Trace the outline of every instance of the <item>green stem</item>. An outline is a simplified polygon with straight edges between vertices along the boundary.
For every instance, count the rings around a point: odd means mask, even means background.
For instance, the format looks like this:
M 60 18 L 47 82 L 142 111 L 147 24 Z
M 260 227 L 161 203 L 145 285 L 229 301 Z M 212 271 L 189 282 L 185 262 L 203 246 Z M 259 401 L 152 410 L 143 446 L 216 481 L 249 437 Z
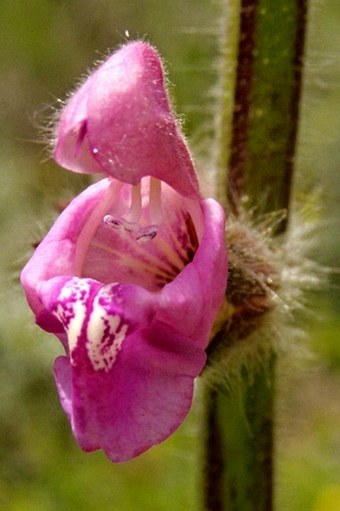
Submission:
M 210 477 L 206 479 L 205 496 L 205 509 L 212 511 L 273 511 L 273 482 L 272 478 L 273 470 L 273 420 L 274 390 L 271 386 L 274 380 L 274 364 L 268 364 L 265 380 L 261 372 L 255 374 L 252 381 L 248 381 L 248 376 L 244 375 L 242 382 L 231 392 L 221 388 L 215 390 L 206 389 L 206 397 L 207 408 L 206 423 L 208 431 L 205 472 Z
M 234 73 L 235 81 L 227 80 L 224 84 L 233 91 L 234 99 L 233 117 L 224 114 L 225 137 L 218 135 L 221 156 L 219 163 L 225 162 L 223 182 L 220 164 L 218 188 L 224 190 L 229 207 L 234 214 L 238 216 L 242 198 L 246 197 L 248 206 L 258 214 L 288 209 L 289 205 L 295 159 L 302 75 L 302 64 L 306 22 L 307 0 L 229 0 L 233 13 L 239 12 L 238 29 L 233 29 L 232 42 L 233 46 L 235 34 L 239 34 L 237 66 Z M 274 352 L 251 377 L 244 370 L 237 392 L 221 387 L 205 390 L 206 422 L 204 508 L 209 511 L 269 511 L 273 510 L 274 425 L 276 358 Z M 287 217 L 278 225 L 277 233 L 286 230 Z M 225 105 L 221 112 L 227 112 Z
M 250 208 L 256 207 L 259 213 L 275 211 L 289 207 L 289 203 L 295 155 L 302 76 L 302 64 L 306 22 L 307 0 L 242 0 L 241 31 L 244 35 L 240 39 L 239 51 L 238 74 L 236 87 L 231 156 L 229 163 L 229 187 L 233 192 L 232 203 L 237 202 L 244 193 L 248 196 Z
M 217 85 L 219 107 L 216 117 L 216 129 L 214 160 L 213 165 L 216 170 L 215 189 L 215 196 L 223 206 L 227 206 L 226 181 L 226 170 L 229 160 L 232 135 L 232 129 L 233 109 L 236 80 L 238 49 L 238 45 L 240 30 L 239 23 L 241 4 L 241 0 L 226 0 L 225 11 L 222 18 L 226 21 L 221 28 L 221 44 L 222 52 L 220 61 L 219 76 L 219 82 Z

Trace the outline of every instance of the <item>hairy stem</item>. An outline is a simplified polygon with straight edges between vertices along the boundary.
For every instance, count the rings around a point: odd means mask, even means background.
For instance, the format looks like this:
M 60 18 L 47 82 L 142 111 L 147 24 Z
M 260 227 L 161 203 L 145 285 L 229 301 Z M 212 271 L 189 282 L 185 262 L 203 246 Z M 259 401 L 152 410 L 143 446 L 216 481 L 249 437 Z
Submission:
M 205 495 L 205 509 L 212 511 L 247 511 L 260 510 L 273 511 L 273 486 L 272 482 L 273 466 L 273 407 L 274 389 L 269 386 L 273 381 L 273 375 L 270 371 L 275 367 L 273 363 L 267 368 L 265 381 L 261 372 L 257 373 L 251 383 L 246 374 L 238 387 L 231 392 L 224 388 L 206 389 L 206 399 L 207 407 L 206 424 L 208 433 L 207 440 L 207 455 L 205 461 L 205 473 L 210 475 L 206 480 Z
M 307 0 L 229 0 L 227 4 L 233 13 L 239 13 L 237 21 L 238 27 L 232 30 L 232 45 L 235 46 L 235 34 L 239 34 L 234 79 L 224 83 L 233 93 L 233 116 L 220 116 L 221 123 L 217 138 L 221 155 L 218 168 L 218 188 L 224 192 L 229 209 L 234 215 L 238 215 L 244 201 L 257 215 L 280 210 L 288 210 L 289 206 L 295 160 L 302 77 L 302 68 L 307 9 Z M 204 509 L 210 511 L 273 511 L 274 463 L 274 439 L 276 356 L 273 352 L 250 378 L 245 368 L 236 392 L 220 386 L 205 391 L 206 415 L 206 432 L 204 478 Z M 288 214 L 277 227 L 277 233 L 282 233 L 286 230 Z M 220 96 L 226 100 L 229 93 L 225 93 Z M 221 112 L 227 112 L 225 105 Z
M 219 64 L 219 83 L 217 84 L 218 102 L 219 106 L 216 117 L 216 135 L 214 157 L 214 166 L 216 170 L 215 189 L 215 196 L 223 206 L 227 206 L 227 178 L 226 169 L 228 166 L 230 155 L 232 135 L 233 101 L 235 91 L 238 55 L 238 49 L 240 30 L 239 21 L 241 6 L 241 0 L 226 0 L 224 8 L 224 12 L 222 18 L 224 23 L 221 27 L 221 34 L 220 38 L 221 54 Z

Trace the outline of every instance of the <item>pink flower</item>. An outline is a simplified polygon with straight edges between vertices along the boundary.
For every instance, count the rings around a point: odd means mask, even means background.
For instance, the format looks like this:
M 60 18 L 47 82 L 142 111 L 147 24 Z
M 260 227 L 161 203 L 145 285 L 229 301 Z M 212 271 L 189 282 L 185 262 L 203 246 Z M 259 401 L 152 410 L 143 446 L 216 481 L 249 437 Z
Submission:
M 224 212 L 216 201 L 201 198 L 190 156 L 169 106 L 158 56 L 152 47 L 137 41 L 122 48 L 97 69 L 74 95 L 63 111 L 56 132 L 56 160 L 73 170 L 91 172 L 101 171 L 111 176 L 94 184 L 73 200 L 60 216 L 22 271 L 21 280 L 30 306 L 40 327 L 57 335 L 65 348 L 66 356 L 59 356 L 55 363 L 55 378 L 62 405 L 70 420 L 75 437 L 84 450 L 90 451 L 102 448 L 112 461 L 126 461 L 167 438 L 181 423 L 191 407 L 194 381 L 206 362 L 205 350 L 214 319 L 223 299 L 226 285 L 226 258 L 224 242 Z

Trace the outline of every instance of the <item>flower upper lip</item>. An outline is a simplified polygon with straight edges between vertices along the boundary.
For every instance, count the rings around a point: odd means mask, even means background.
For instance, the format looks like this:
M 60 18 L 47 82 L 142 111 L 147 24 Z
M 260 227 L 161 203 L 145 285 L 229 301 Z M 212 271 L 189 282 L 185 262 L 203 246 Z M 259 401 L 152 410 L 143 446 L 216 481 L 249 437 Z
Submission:
M 135 185 L 145 176 L 152 176 L 165 182 L 186 197 L 200 198 L 199 186 L 191 157 L 171 107 L 164 83 L 164 74 L 158 54 L 149 44 L 138 41 L 124 46 L 101 65 L 74 94 L 62 112 L 55 131 L 56 146 L 54 152 L 54 157 L 59 164 L 71 170 L 79 172 L 94 173 L 103 172 L 123 182 Z

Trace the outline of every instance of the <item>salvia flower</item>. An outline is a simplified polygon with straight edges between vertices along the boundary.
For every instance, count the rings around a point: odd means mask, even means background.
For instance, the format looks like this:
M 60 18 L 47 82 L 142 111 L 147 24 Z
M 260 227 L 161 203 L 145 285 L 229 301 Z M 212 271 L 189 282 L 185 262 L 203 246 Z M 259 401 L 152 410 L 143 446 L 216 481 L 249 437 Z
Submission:
M 201 198 L 191 158 L 170 106 L 165 88 L 162 67 L 156 51 L 146 43 L 134 42 L 123 47 L 100 66 L 74 94 L 63 110 L 56 127 L 55 158 L 62 165 L 77 172 L 104 173 L 107 177 L 90 186 L 66 207 L 22 271 L 21 280 L 29 303 L 41 328 L 56 335 L 63 344 L 66 354 L 57 358 L 55 365 L 55 378 L 62 405 L 71 423 L 73 432 L 81 447 L 87 451 L 102 449 L 112 461 L 126 461 L 167 438 L 181 423 L 191 406 L 195 378 L 201 372 L 206 360 L 205 350 L 214 320 L 225 293 L 227 268 L 224 241 L 224 212 L 215 200 Z

